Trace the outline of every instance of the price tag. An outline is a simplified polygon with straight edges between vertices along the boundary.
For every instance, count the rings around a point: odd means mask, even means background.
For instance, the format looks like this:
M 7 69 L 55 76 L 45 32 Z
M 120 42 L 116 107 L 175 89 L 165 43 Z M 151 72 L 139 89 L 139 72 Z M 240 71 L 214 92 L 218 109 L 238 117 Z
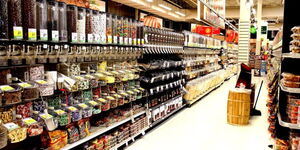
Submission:
M 78 42 L 78 37 L 77 33 L 73 33 L 71 34 L 72 38 L 71 37 L 72 41 L 73 42 Z
M 84 80 L 84 78 L 80 76 L 75 76 L 75 79 L 80 80 Z
M 150 93 L 152 96 L 153 92 L 153 89 L 150 89 Z
M 73 111 L 73 112 L 78 110 L 78 109 L 72 106 L 68 107 L 68 109 L 72 111 Z
M 141 44 L 144 45 L 145 44 L 145 40 L 143 39 L 141 39 Z
M 12 122 L 4 124 L 4 127 L 8 129 L 9 131 L 13 131 L 12 130 L 20 128 L 18 125 Z
M 41 114 L 40 117 L 44 119 L 49 119 L 53 118 L 53 116 L 49 114 Z
M 59 115 L 61 115 L 65 113 L 66 112 L 60 109 L 53 111 Z
M 93 101 L 89 101 L 88 103 L 94 106 L 98 104 L 97 102 Z
M 159 88 L 160 90 L 159 85 L 157 88 L 156 86 L 156 91 L 159 92 Z
M 45 41 L 49 40 L 48 39 L 48 30 L 46 29 L 40 29 L 40 40 Z
M 123 37 L 120 36 L 119 39 L 119 44 L 123 45 L 124 44 L 123 41 Z
M 133 40 L 133 45 L 137 45 L 137 39 L 135 37 Z
M 137 40 L 137 44 L 140 45 L 141 43 L 141 39 L 138 38 Z
M 107 96 L 106 98 L 110 100 L 114 100 L 115 98 L 111 96 Z
M 99 43 L 101 42 L 100 34 L 94 34 L 94 42 Z
M 59 46 L 57 45 L 55 45 L 54 48 L 55 49 L 57 50 L 58 48 L 59 50 Z
M 113 42 L 114 44 L 118 44 L 118 37 L 116 36 L 113 37 Z
M 79 34 L 79 40 L 82 44 L 83 43 L 86 41 L 86 37 L 85 34 Z
M 93 41 L 94 43 L 94 38 L 93 34 L 88 34 L 88 35 L 87 39 L 88 37 L 88 42 L 92 43 Z
M 36 80 L 37 83 L 42 84 L 47 84 L 47 82 L 43 80 Z
M 23 28 L 21 27 L 15 26 L 14 25 L 13 30 L 14 39 L 23 39 Z
M 16 90 L 14 88 L 8 85 L 3 85 L 5 86 L 0 86 L 0 89 L 3 91 L 9 91 Z
M 132 38 L 129 38 L 128 42 L 130 46 L 131 45 L 134 44 L 132 42 Z
M 105 35 L 101 35 L 100 37 L 101 41 L 101 43 L 107 43 L 107 39 Z M 111 39 L 111 41 L 112 41 L 112 40 Z
M 173 72 L 172 74 L 171 72 L 171 78 L 175 77 L 174 76 Z
M 24 88 L 32 87 L 32 85 L 28 83 L 18 83 L 18 85 Z
M 107 40 L 110 45 L 112 42 L 112 36 L 108 35 L 110 36 L 107 36 Z
M 94 78 L 94 77 L 90 75 L 86 75 L 87 78 Z
M 124 44 L 127 45 L 128 45 L 128 38 L 126 36 L 124 39 Z
M 167 83 L 166 88 L 167 89 L 169 89 L 169 85 Z
M 47 49 L 48 47 L 48 45 L 47 44 L 43 44 L 43 49 Z
M 86 104 L 82 103 L 77 105 L 84 109 L 88 108 L 88 106 Z
M 69 46 L 68 45 L 64 45 L 64 49 L 67 49 Z
M 52 33 L 52 41 L 59 41 L 59 32 L 55 30 L 53 30 Z
M 37 123 L 37 121 L 31 118 L 27 118 L 23 119 L 23 122 L 28 125 L 31 125 Z
M 28 30 L 28 40 L 32 41 L 36 41 L 36 29 L 30 28 Z

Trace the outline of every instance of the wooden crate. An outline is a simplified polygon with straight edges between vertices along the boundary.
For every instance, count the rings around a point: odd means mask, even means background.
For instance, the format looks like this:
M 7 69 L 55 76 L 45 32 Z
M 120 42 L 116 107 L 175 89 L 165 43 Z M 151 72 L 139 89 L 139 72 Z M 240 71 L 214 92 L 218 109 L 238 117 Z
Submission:
M 249 123 L 250 115 L 251 94 L 251 90 L 243 89 L 235 89 L 229 91 L 228 101 L 227 108 L 227 121 L 229 124 L 238 125 L 246 125 Z

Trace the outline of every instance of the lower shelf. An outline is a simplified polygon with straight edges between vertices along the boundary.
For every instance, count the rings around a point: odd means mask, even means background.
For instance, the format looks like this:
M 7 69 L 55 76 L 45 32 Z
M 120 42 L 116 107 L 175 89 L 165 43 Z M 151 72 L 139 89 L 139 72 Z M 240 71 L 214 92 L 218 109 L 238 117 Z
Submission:
M 168 114 L 166 115 L 162 118 L 161 118 L 150 124 L 150 127 L 152 127 L 163 121 L 172 115 L 180 110 L 186 106 L 186 104 L 183 104 L 183 105 L 175 110 L 174 110 Z

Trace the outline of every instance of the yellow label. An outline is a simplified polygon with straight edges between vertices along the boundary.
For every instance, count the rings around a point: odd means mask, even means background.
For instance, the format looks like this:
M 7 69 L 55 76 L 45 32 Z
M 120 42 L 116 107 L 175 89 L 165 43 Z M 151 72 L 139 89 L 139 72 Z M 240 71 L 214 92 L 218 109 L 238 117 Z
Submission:
M 83 104 L 79 104 L 77 105 L 84 109 L 89 107 L 87 105 L 82 103 Z
M 31 40 L 36 40 L 37 38 L 37 36 L 36 29 L 28 29 L 28 39 Z
M 118 75 L 120 73 L 116 71 L 111 71 L 112 74 Z
M 100 98 L 97 100 L 103 103 L 107 102 L 106 101 L 105 99 L 101 98 Z
M 3 91 L 7 91 L 16 90 L 14 88 L 8 85 L 3 85 L 5 86 L 1 86 L 0 89 Z
M 86 75 L 87 78 L 94 78 L 94 77 L 90 75 Z
M 138 88 L 139 90 L 144 91 L 146 89 L 142 88 Z
M 128 96 L 128 94 L 124 92 L 123 93 L 119 93 L 124 96 Z
M 132 94 L 134 94 L 134 92 L 130 90 L 131 91 L 127 91 L 127 93 Z
M 23 39 L 23 28 L 21 27 L 13 27 L 13 31 L 14 39 Z
M 28 83 L 18 83 L 18 85 L 24 88 L 32 87 L 32 85 Z
M 137 89 L 132 90 L 134 91 L 137 92 L 141 92 Z
M 41 114 L 40 117 L 42 117 L 44 119 L 49 119 L 53 117 L 52 115 L 48 114 Z
M 65 113 L 66 112 L 60 109 L 53 111 L 55 112 L 59 115 L 61 115 Z
M 23 122 L 27 124 L 28 125 L 30 125 L 36 123 L 37 121 L 31 118 L 26 118 L 22 120 L 24 121 Z
M 73 111 L 73 112 L 78 110 L 78 109 L 72 106 L 68 107 L 68 109 L 72 111 Z
M 100 72 L 103 71 L 105 71 L 107 66 L 107 62 L 105 61 L 102 62 L 98 64 L 98 68 Z
M 92 105 L 97 105 L 98 103 L 94 101 L 90 101 L 88 102 Z
M 42 84 L 47 84 L 47 82 L 43 80 L 36 80 L 37 83 Z
M 123 97 L 118 94 L 114 94 L 113 96 L 117 98 L 120 98 Z
M 113 100 L 116 99 L 111 96 L 107 96 L 107 99 L 112 100 Z
M 75 76 L 75 79 L 80 80 L 84 80 L 84 78 L 80 76 Z

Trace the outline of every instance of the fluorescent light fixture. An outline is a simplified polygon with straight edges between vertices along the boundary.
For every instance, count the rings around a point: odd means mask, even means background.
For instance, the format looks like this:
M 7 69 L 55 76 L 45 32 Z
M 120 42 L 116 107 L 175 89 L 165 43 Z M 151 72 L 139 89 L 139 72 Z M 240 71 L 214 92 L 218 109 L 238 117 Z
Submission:
M 138 3 L 138 4 L 146 6 L 146 3 L 141 0 L 130 0 L 137 3 Z
M 173 13 L 167 13 L 170 15 L 177 18 L 181 18 L 179 16 Z
M 187 16 L 186 15 L 180 12 L 176 11 L 175 13 L 183 17 Z
M 152 6 L 152 8 L 163 13 L 166 13 L 166 11 L 158 7 L 154 6 Z
M 157 5 L 159 6 L 170 11 L 173 10 L 171 8 L 162 4 Z
M 145 0 L 148 2 L 153 2 L 153 0 Z

